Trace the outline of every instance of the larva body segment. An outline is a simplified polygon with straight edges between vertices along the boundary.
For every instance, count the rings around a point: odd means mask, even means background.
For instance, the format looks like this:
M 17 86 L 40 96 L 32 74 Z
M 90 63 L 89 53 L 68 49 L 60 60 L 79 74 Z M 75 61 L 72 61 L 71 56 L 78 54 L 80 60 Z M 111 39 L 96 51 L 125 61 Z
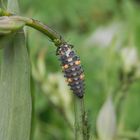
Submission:
M 84 72 L 81 65 L 80 59 L 76 54 L 74 50 L 72 50 L 72 46 L 66 43 L 65 43 L 61 45 L 57 48 L 56 54 L 59 56 L 59 60 L 60 60 L 62 65 L 62 69 L 64 73 L 64 77 L 66 77 L 68 84 L 73 92 L 75 94 L 80 98 L 82 98 L 84 94 Z

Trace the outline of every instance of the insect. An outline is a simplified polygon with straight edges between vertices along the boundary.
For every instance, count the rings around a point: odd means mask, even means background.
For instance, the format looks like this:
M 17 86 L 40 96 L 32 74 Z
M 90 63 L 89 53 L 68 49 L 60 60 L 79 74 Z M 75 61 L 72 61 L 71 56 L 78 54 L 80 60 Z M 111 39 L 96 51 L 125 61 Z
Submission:
M 61 61 L 62 70 L 64 73 L 64 77 L 66 77 L 68 84 L 75 95 L 76 94 L 79 98 L 83 98 L 84 94 L 84 72 L 82 68 L 80 59 L 76 54 L 74 50 L 72 49 L 73 47 L 72 45 L 65 43 L 62 44 L 58 47 L 56 51 L 56 55 L 60 56 L 59 57 L 60 62 Z

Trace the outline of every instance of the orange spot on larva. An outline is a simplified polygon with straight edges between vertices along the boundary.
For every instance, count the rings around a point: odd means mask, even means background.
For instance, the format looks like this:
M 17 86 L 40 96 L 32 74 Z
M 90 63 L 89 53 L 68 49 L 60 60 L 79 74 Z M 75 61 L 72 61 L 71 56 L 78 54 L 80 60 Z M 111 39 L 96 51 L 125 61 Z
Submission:
M 70 79 L 69 77 L 67 80 L 68 83 L 71 83 L 72 81 L 71 77 Z
M 62 69 L 67 69 L 69 67 L 66 63 L 66 65 L 62 66 Z
M 85 79 L 84 78 L 84 74 L 81 74 L 80 77 L 81 80 Z
M 82 62 L 78 60 L 74 62 L 76 63 L 74 64 L 78 65 Z

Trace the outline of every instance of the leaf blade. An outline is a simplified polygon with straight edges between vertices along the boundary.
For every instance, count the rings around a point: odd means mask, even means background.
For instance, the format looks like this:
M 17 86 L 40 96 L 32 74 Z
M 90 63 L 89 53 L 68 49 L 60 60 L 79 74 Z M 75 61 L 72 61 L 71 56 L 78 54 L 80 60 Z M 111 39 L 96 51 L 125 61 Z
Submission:
M 5 140 L 29 140 L 30 138 L 31 116 L 31 109 L 32 111 L 31 104 L 30 82 L 30 66 L 28 54 L 27 49 L 25 45 L 25 39 L 23 30 L 22 30 L 16 34 L 10 36 L 11 39 L 9 39 L 5 40 L 4 47 L 2 50 L 0 73 L 0 139 Z M 8 10 L 11 12 L 15 12 L 17 11 L 18 1 L 16 0 L 8 0 Z
M 1 70 L 0 89 L 0 111 L 2 115 L 0 115 L 0 139 L 7 140 L 28 140 L 30 135 L 31 112 L 31 104 L 30 83 L 30 71 L 27 50 L 23 44 L 25 43 L 25 39 L 23 39 L 23 36 L 18 34 L 19 35 L 14 36 L 12 42 L 9 43 L 13 45 L 5 46 L 2 58 Z

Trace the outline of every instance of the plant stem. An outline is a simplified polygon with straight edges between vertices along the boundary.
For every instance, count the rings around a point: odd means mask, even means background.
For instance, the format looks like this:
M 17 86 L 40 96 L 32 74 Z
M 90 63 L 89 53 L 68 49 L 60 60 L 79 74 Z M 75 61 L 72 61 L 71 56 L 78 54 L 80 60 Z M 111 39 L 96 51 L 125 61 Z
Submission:
M 89 132 L 88 128 L 89 128 L 87 123 L 87 119 L 85 111 L 84 98 L 81 99 L 74 95 L 74 100 L 75 116 L 75 140 L 88 140 L 89 138 Z
M 48 26 L 44 24 L 37 20 L 33 19 L 32 20 L 32 21 L 27 23 L 26 25 L 27 25 L 36 29 L 48 36 L 55 44 L 57 46 L 63 43 L 64 41 L 61 35 L 60 35 L 55 31 L 53 30 Z
M 0 8 L 0 16 L 14 16 L 12 17 L 16 19 L 16 20 L 25 22 L 26 25 L 31 27 L 41 32 L 49 37 L 56 46 L 58 46 L 63 43 L 65 42 L 61 35 L 60 35 L 55 31 L 48 26 L 44 24 L 37 20 L 30 18 L 18 16 L 16 16 L 13 14 L 3 10 Z

